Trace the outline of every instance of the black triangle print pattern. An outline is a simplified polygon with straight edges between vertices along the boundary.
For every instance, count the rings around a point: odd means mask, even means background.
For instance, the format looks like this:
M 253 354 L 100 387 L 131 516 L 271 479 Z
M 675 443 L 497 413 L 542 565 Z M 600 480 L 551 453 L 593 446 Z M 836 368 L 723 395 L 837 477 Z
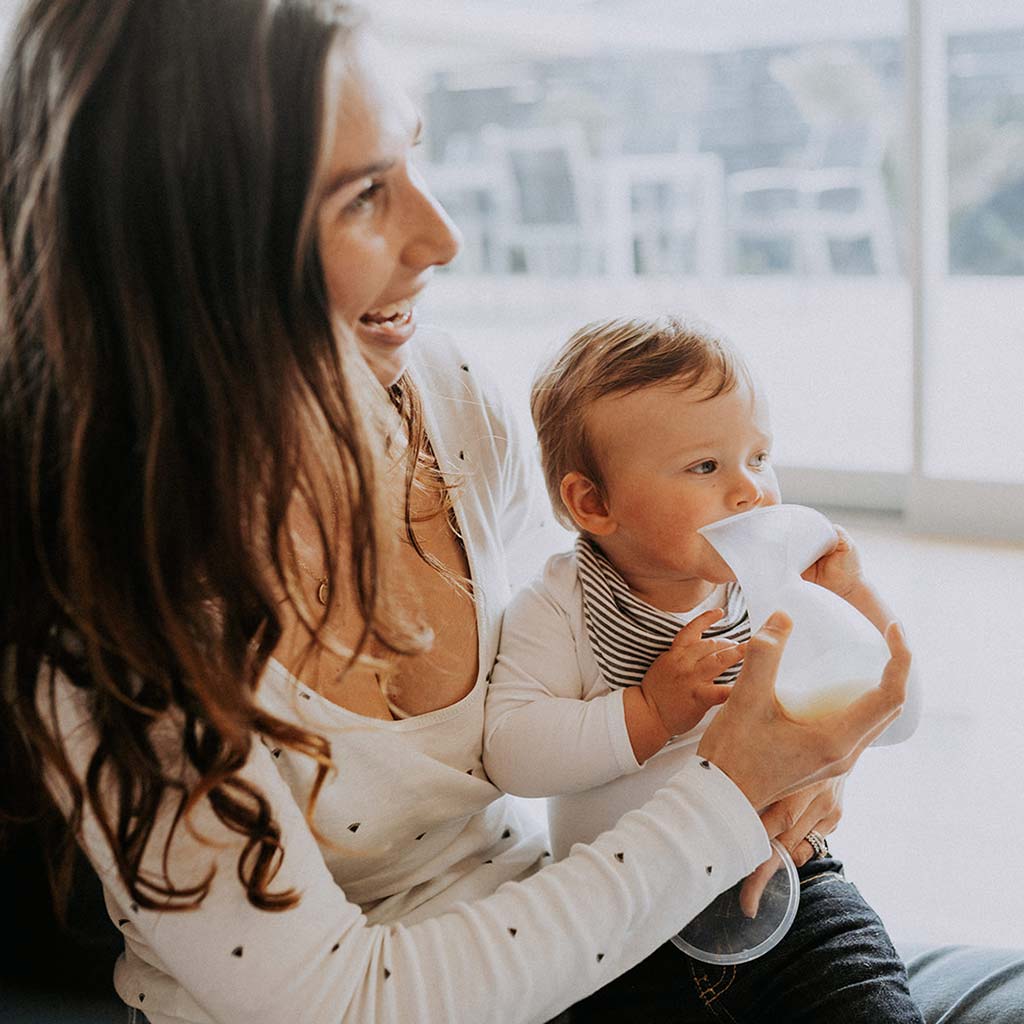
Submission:
M 347 827 L 349 831 L 353 833 L 357 832 L 362 822 L 354 822 Z
M 239 945 L 232 950 L 232 956 L 240 959 L 243 955 L 243 946 Z

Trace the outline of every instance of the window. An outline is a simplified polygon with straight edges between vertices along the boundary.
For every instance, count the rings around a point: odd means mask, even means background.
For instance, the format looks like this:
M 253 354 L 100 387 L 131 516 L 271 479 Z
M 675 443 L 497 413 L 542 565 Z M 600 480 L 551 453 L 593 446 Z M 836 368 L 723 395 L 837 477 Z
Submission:
M 962 533 L 1024 537 L 1010 509 L 1024 494 L 1024 421 L 1014 410 L 1014 396 L 1024 393 L 1024 171 L 1024 13 L 1004 0 L 984 0 L 966 13 L 952 2 L 770 2 L 709 4 L 619 0 L 550 3 L 465 0 L 410 19 L 397 2 L 383 5 L 380 22 L 407 69 L 428 125 L 425 174 L 465 234 L 465 251 L 430 291 L 430 313 L 484 354 L 509 387 L 524 416 L 529 379 L 542 355 L 588 319 L 646 311 L 677 310 L 721 326 L 752 359 L 771 394 L 785 493 L 794 500 L 891 510 L 921 525 Z

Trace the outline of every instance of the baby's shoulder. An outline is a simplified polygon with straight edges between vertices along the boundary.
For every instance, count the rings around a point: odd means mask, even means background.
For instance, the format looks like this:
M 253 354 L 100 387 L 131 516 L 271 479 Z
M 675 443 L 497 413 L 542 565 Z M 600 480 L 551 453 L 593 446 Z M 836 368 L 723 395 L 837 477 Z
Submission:
M 551 555 L 535 577 L 520 590 L 513 600 L 511 608 L 535 608 L 539 605 L 552 606 L 568 614 L 580 606 L 582 597 L 575 552 L 570 550 Z

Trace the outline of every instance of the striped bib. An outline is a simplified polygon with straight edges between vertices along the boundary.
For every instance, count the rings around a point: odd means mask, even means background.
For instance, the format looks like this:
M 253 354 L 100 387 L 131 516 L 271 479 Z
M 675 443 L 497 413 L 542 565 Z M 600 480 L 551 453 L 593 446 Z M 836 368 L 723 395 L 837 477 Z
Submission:
M 577 537 L 575 550 L 583 594 L 584 616 L 589 639 L 606 684 L 615 689 L 640 683 L 653 661 L 668 649 L 681 628 L 695 616 L 695 612 L 676 614 L 662 611 L 639 599 L 630 591 L 623 577 L 594 543 L 583 537 Z M 727 583 L 723 618 L 702 634 L 704 638 L 722 637 L 738 641 L 746 640 L 750 637 L 749 620 L 744 599 L 737 583 Z M 743 662 L 731 667 L 716 678 L 715 683 L 731 683 L 739 673 Z

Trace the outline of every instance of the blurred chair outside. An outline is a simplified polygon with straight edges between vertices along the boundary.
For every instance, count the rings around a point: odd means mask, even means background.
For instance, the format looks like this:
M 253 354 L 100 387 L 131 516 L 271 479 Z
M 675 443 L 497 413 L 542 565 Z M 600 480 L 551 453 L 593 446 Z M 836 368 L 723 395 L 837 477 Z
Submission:
M 730 231 L 732 243 L 732 265 L 735 272 L 795 271 L 818 276 L 845 272 L 891 275 L 898 271 L 898 261 L 883 172 L 884 138 L 877 120 L 866 118 L 815 125 L 810 132 L 807 145 L 795 166 L 757 168 L 733 173 L 727 180 Z
M 544 276 L 599 276 L 626 277 L 655 274 L 721 276 L 725 267 L 724 174 L 721 160 L 716 154 L 694 152 L 609 154 L 597 158 L 589 152 L 583 127 L 571 121 L 556 126 L 516 130 L 489 124 L 480 134 L 480 144 L 445 155 L 444 161 L 422 166 L 427 183 L 463 232 L 465 246 L 454 269 L 465 274 L 522 274 Z

